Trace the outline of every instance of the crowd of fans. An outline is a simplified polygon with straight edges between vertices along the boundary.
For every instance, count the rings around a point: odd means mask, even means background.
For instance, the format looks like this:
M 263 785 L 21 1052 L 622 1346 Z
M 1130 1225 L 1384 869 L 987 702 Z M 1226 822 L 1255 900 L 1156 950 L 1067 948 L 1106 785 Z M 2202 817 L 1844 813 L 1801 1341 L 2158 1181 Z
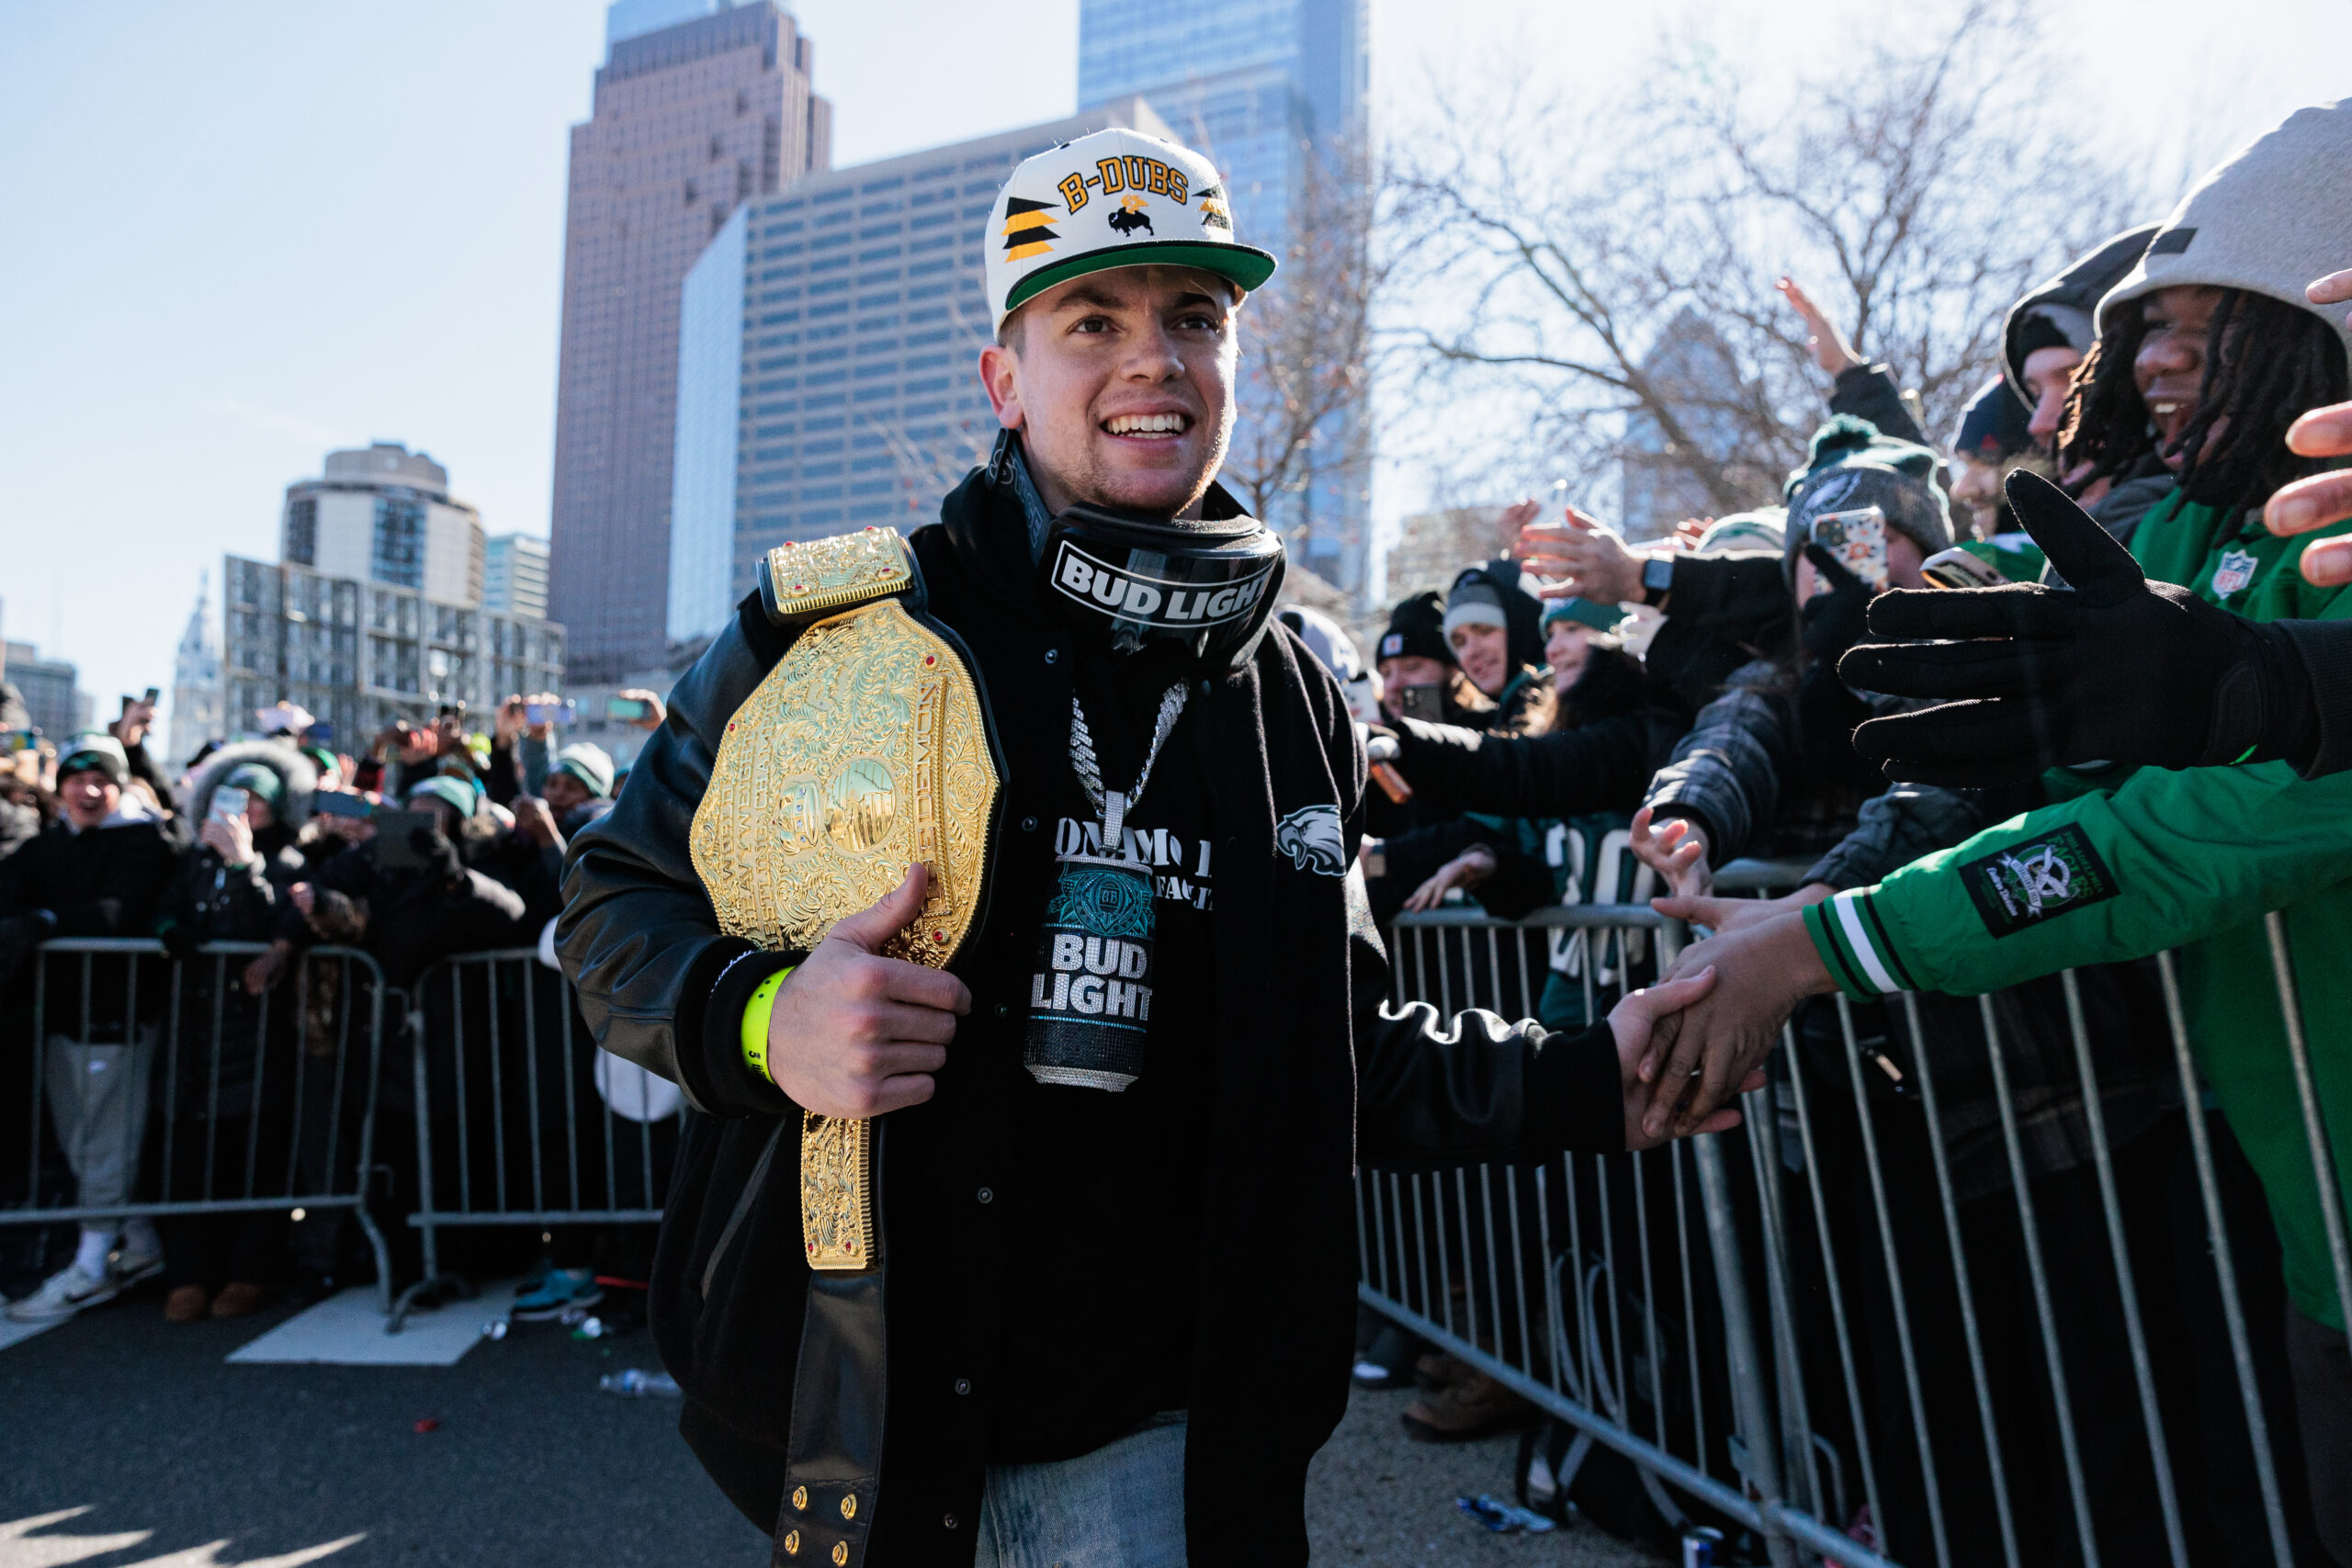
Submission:
M 0 769 L 0 997 L 11 1039 L 30 1033 L 34 994 L 40 994 L 40 1050 L 15 1056 L 38 1067 L 48 1129 L 7 1118 L 0 1143 L 18 1156 L 6 1168 L 55 1175 L 50 1207 L 118 1208 L 152 1199 L 160 1183 L 184 1195 L 212 1193 L 247 1190 L 247 1172 L 287 1168 L 291 1118 L 282 1081 L 261 1092 L 266 1059 L 303 1026 L 292 977 L 308 949 L 327 945 L 366 952 L 391 987 L 407 987 L 433 962 L 458 953 L 535 946 L 559 909 L 560 864 L 569 839 L 607 810 L 624 777 L 598 745 L 561 741 L 543 715 L 560 705 L 553 696 L 509 697 L 481 733 L 454 707 L 425 722 L 395 721 L 356 756 L 318 742 L 333 731 L 288 704 L 260 712 L 247 738 L 207 740 L 175 773 L 153 754 L 153 705 L 128 698 L 113 725 L 53 744 L 34 733 L 15 691 L 0 682 L 0 726 L 21 739 Z M 20 1323 L 68 1317 L 160 1274 L 167 1320 L 243 1316 L 283 1287 L 317 1292 L 334 1278 L 334 1231 L 304 1247 L 281 1211 L 82 1221 L 73 1256 L 6 1308 Z M 83 968 L 41 944 L 69 938 L 153 938 L 176 961 L 222 942 L 259 946 L 221 964 L 184 963 L 175 1005 L 183 1047 L 160 1062 L 166 982 L 150 964 L 141 1000 L 133 953 L 100 953 Z M 587 1288 L 587 1269 L 550 1271 L 532 1305 L 564 1304 Z M 666 716 L 657 694 L 634 691 L 649 729 Z M 164 1109 L 203 1134 L 165 1138 Z
M 2352 165 L 2352 102 L 2301 113 L 2199 186 L 2195 220 L 2123 232 L 2017 301 L 1999 328 L 2005 360 L 1942 443 L 1921 428 L 1888 367 L 1865 360 L 1793 279 L 1780 280 L 1826 382 L 1826 415 L 1775 507 L 1691 522 L 1640 546 L 1575 506 L 1553 521 L 1524 502 L 1505 517 L 1500 555 L 1395 604 L 1377 646 L 1372 791 L 1363 866 L 1380 918 L 1468 900 L 1506 919 L 1553 903 L 1645 903 L 1719 931 L 1866 886 L 1999 822 L 2112 780 L 2062 768 L 2030 781 L 1959 789 L 1891 781 L 1853 739 L 1867 721 L 1926 708 L 1841 679 L 1840 658 L 1871 637 L 1870 604 L 1887 591 L 2058 581 L 2009 504 L 2018 469 L 2052 482 L 2159 577 L 2251 620 L 2340 614 L 2263 526 L 2267 501 L 2340 458 L 2299 419 L 2346 400 L 2352 271 L 2312 281 L 2312 224 L 2352 263 L 2343 171 Z M 1991 1000 L 2023 1158 L 2012 1165 L 1978 1002 L 1926 994 L 1914 1010 L 1815 998 L 1793 1017 L 1794 1056 L 1773 1052 L 1778 1157 L 1821 1179 L 1820 1217 L 1790 1207 L 1804 1313 L 1818 1316 L 1828 1282 L 1802 1265 L 1826 1247 L 1844 1261 L 1867 1437 L 1850 1430 L 1837 1356 L 1816 1344 L 1806 1364 L 1815 1422 L 1848 1456 L 1866 1442 L 1885 1517 L 1840 1521 L 1904 1562 L 1938 1559 L 1912 1402 L 1923 1409 L 1952 1562 L 1999 1562 L 2011 1519 L 2030 1561 L 2064 1557 L 2075 1537 L 2070 1450 L 2103 1552 L 2120 1562 L 2169 1555 L 2110 1242 L 2118 1224 L 2131 1244 L 2136 1312 L 2163 1373 L 2162 1407 L 2193 1562 L 2269 1562 L 2268 1539 L 2190 1154 L 2188 1117 L 2207 1122 L 2299 1561 L 2352 1562 L 2352 1382 L 2341 1314 L 2290 1285 L 2327 1276 L 2318 1190 L 2290 1100 L 2183 1099 L 2155 966 L 2101 964 L 2001 990 Z M 1534 1409 L 1497 1381 L 1389 1327 L 1362 1352 L 1361 1381 L 1420 1389 L 1403 1418 L 1418 1438 L 1456 1441 L 1532 1424 Z M 1632 933 L 1600 942 L 1564 928 L 1521 950 L 1546 1026 L 1581 1026 L 1600 988 L 1657 974 Z M 1994 1498 L 1929 1143 L 1946 1155 L 2010 1494 L 2006 1514 Z M 1781 863 L 1789 897 L 1741 904 L 1712 897 L 1715 872 L 1740 857 Z M 2206 1077 L 2286 1073 L 2285 1055 L 2246 1036 L 2199 1044 Z M 2071 1400 L 2072 1438 L 2062 1441 L 2030 1285 L 2045 1273 Z M 2314 1034 L 2323 1103 L 2342 1138 L 2342 1039 Z M 1905 1284 L 1916 1371 L 1901 1366 L 1895 1303 Z M 2020 1169 L 2041 1232 L 2037 1261 L 2018 1224 Z M 2303 938 L 2293 961 L 2315 975 L 2344 960 Z M 1508 948 L 1490 976 L 1507 1010 L 1518 993 Z M 2086 1097 L 2070 1017 L 2086 1024 L 2095 1088 Z M 1840 1009 L 1849 1010 L 1866 1075 L 1851 1079 Z M 1799 1139 L 1792 1085 L 1809 1086 L 1809 1142 Z M 2114 1186 L 2103 1196 L 2093 1154 L 2103 1134 Z M 1862 1156 L 1873 1134 L 1888 1220 Z M 1939 1090 L 1932 1119 L 1917 1093 L 1922 1062 Z M 2165 256 L 2159 287 L 2142 262 Z
M 2018 470 L 2052 481 L 2158 575 L 2190 582 L 2205 539 L 2235 529 L 2253 541 L 2272 494 L 2340 457 L 2290 432 L 2312 411 L 2346 401 L 2352 273 L 2312 283 L 2301 225 L 2322 225 L 2352 254 L 2339 172 L 2352 165 L 2352 100 L 2274 131 L 2290 141 L 2211 175 L 2198 230 L 2147 225 L 2117 236 L 2014 304 L 2000 330 L 2004 362 L 1943 441 L 1920 426 L 1888 366 L 1866 360 L 1794 280 L 1781 280 L 1827 386 L 1826 416 L 1776 506 L 1686 523 L 1658 542 L 1635 546 L 1584 509 L 1510 508 L 1497 555 L 1394 605 L 1368 669 L 1342 629 L 1307 610 L 1282 614 L 1375 725 L 1363 875 L 1379 919 L 1468 901 L 1509 920 L 1547 905 L 1647 903 L 1719 931 L 1750 918 L 1713 893 L 1715 872 L 1737 858 L 1795 863 L 1788 908 L 1867 886 L 2069 789 L 2065 776 L 1964 789 L 1890 781 L 1853 739 L 1863 723 L 1924 705 L 1857 688 L 1838 672 L 1887 591 L 2047 581 L 2045 557 L 2008 508 Z M 2163 1415 L 2197 1561 L 2257 1561 L 2267 1535 L 2190 1156 L 2189 1118 L 2207 1124 L 2249 1320 L 2290 1330 L 2256 1336 L 2253 1370 L 2270 1423 L 2300 1557 L 2352 1564 L 2352 1381 L 2342 1323 L 2285 1290 L 2319 1200 L 2245 1154 L 2302 1129 L 2249 1125 L 2179 1091 L 2160 978 L 2145 963 L 2112 963 L 1999 991 L 1996 1065 L 1975 1001 L 1925 995 L 1915 1009 L 1811 1001 L 1772 1070 L 1780 1125 L 1755 1130 L 1787 1168 L 1820 1177 L 1819 1219 L 1791 1210 L 1792 1252 L 1843 1256 L 1861 1360 L 1861 1430 L 1840 1429 L 1847 1396 L 1826 1380 L 1808 1404 L 1835 1441 L 1869 1448 L 1886 1516 L 1839 1521 L 1906 1562 L 1935 1558 L 1913 1403 L 1925 1412 L 1954 1562 L 1998 1561 L 1997 1527 L 2043 1546 L 2071 1538 L 2068 1451 L 2110 1558 L 2151 1562 L 2168 1554 L 2122 1321 L 2126 1297 L 2168 1370 Z M 602 749 L 560 742 L 518 694 L 478 734 L 458 711 L 391 726 L 356 756 L 312 743 L 310 715 L 269 709 L 250 739 L 209 741 L 174 774 L 150 750 L 151 706 L 131 700 L 107 730 L 42 743 L 0 683 L 0 728 L 26 737 L 0 766 L 0 985 L 18 1010 L 51 938 L 151 937 L 178 959 L 217 942 L 258 944 L 211 985 L 198 965 L 181 1006 L 214 1016 L 215 1039 L 266 1037 L 258 1011 L 314 945 L 364 949 L 397 987 L 449 954 L 534 945 L 558 911 L 565 844 L 609 807 L 622 781 Z M 128 954 L 104 953 L 82 984 L 47 987 L 40 1089 L 74 1207 L 125 1209 L 157 1175 L 157 1021 L 126 1002 Z M 72 1257 L 6 1309 L 23 1322 L 67 1316 L 161 1274 L 170 1320 L 244 1314 L 300 1270 L 279 1215 L 83 1220 Z M 1531 1425 L 1534 1408 L 1493 1378 L 1389 1330 L 1363 1348 L 1360 1379 L 1420 1389 L 1403 1418 L 1418 1438 L 1456 1441 Z M 1543 1023 L 1573 1030 L 1658 967 L 1637 936 L 1557 930 L 1515 954 Z M 2332 612 L 2293 586 L 2294 561 L 2248 545 L 2194 584 L 2211 602 L 2256 619 Z M 1995 1507 L 1939 1205 L 1945 1181 L 1965 1247 L 2010 1495 Z M 217 1120 L 207 1145 L 274 1153 L 234 1111 L 256 1063 L 222 1048 L 168 1104 Z M 2044 1275 L 2073 1400 L 2062 1443 L 2028 1277 Z M 1800 1141 L 1792 1089 L 1848 1084 L 1847 1017 L 1871 1074 L 1852 1096 L 1816 1092 Z M 2324 1100 L 2340 1098 L 2342 1040 L 2318 1034 Z M 537 1304 L 580 1300 L 584 1269 L 543 1280 Z M 1894 1362 L 1903 1282 L 1918 1368 Z M 2017 1221 L 2021 1178 L 2041 1231 L 2038 1261 Z M 2108 1263 L 2119 1223 L 2137 1264 L 2129 1282 Z M 2187 257 L 2144 287 L 2151 243 Z M 2087 1093 L 2074 1039 L 2080 1019 L 2095 1072 Z M 1923 1064 L 1939 1089 L 1932 1117 L 1915 1089 Z M 2018 1156 L 2004 1141 L 2004 1094 L 2020 1126 Z M 1882 1248 L 1881 1201 L 1906 1217 Z M 1807 1376 L 1834 1377 L 1835 1356 L 1811 1355 Z M 2344 955 L 2297 950 L 2307 969 Z

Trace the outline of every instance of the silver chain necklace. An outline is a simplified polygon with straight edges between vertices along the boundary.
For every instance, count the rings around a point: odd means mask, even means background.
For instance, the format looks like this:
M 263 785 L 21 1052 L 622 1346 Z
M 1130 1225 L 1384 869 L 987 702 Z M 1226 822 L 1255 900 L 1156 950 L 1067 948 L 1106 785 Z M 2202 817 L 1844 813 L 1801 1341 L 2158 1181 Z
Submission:
M 1073 694 L 1070 745 L 1074 768 L 1090 804 L 1103 817 L 1103 854 L 1115 857 L 1118 853 L 1125 813 L 1145 789 L 1157 759 L 1187 699 L 1190 688 L 1181 682 L 1170 686 L 1161 699 L 1150 744 L 1137 778 L 1129 791 L 1123 793 L 1106 790 L 1080 702 Z

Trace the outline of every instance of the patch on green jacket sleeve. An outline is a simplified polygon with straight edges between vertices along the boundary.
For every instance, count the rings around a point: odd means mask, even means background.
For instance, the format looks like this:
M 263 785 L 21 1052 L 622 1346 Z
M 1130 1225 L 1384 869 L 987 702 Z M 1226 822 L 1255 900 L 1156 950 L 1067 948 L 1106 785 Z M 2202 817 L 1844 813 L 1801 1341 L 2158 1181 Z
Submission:
M 2041 837 L 1960 865 L 1957 872 L 1992 937 L 2007 937 L 2044 919 L 2116 897 L 2120 890 L 2118 881 L 2078 826 L 2066 822 Z

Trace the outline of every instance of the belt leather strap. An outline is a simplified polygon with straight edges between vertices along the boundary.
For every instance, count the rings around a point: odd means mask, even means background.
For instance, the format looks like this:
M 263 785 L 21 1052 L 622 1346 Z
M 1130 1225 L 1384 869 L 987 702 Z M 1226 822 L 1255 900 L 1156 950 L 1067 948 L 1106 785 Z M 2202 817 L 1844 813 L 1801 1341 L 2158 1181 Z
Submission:
M 887 1322 L 884 1306 L 888 1259 L 880 1251 L 865 1271 L 812 1271 L 797 1363 L 784 1496 L 775 1535 L 772 1568 L 817 1563 L 843 1568 L 864 1563 L 876 1507 L 888 1402 Z M 884 1122 L 873 1122 L 875 1169 L 879 1170 Z

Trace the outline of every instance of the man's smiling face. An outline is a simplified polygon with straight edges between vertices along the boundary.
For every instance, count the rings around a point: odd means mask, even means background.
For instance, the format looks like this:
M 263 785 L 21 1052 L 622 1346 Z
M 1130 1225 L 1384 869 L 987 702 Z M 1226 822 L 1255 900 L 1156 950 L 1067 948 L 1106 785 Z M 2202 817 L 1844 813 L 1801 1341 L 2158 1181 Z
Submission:
M 1077 502 L 1167 516 L 1193 515 L 1223 461 L 1231 432 L 1238 354 L 1231 285 L 1204 271 L 1155 265 L 1119 267 L 1070 279 L 1023 304 L 981 356 L 980 371 L 1001 424 L 1019 431 L 1042 499 L 1057 513 Z

